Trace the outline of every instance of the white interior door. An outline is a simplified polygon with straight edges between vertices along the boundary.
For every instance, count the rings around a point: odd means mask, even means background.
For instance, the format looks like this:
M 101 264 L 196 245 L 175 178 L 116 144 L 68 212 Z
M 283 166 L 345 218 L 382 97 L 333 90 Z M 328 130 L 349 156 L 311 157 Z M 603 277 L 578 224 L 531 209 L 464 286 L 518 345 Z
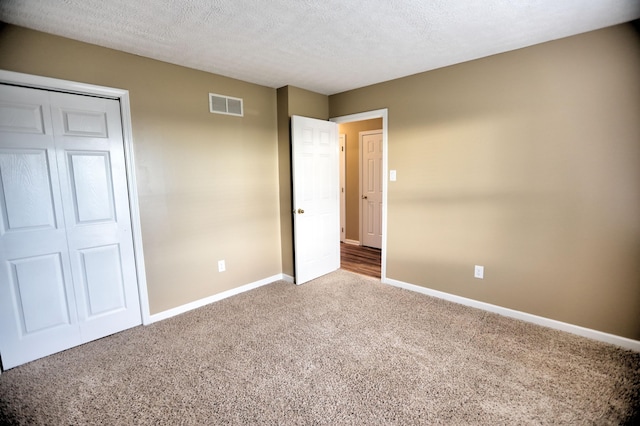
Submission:
M 370 132 L 361 132 L 361 147 L 362 159 L 361 170 L 362 234 L 362 245 L 381 249 L 382 245 L 382 191 L 382 163 L 383 159 L 382 144 L 382 131 L 372 131 Z
M 338 269 L 340 265 L 340 251 L 339 168 L 337 123 L 297 116 L 292 116 L 292 165 L 293 187 L 294 232 L 295 282 L 301 284 Z
M 141 320 L 131 232 L 119 106 L 119 101 L 0 85 L 0 308 L 0 353 L 4 368 L 9 368 L 139 324 Z

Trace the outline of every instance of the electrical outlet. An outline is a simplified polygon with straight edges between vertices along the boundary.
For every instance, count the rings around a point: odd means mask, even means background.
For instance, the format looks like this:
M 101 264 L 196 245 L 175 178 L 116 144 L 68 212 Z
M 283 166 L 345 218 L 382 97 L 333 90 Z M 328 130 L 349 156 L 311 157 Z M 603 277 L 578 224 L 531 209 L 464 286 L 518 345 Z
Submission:
M 474 273 L 474 277 L 479 279 L 483 279 L 484 275 L 484 266 L 476 265 L 475 264 Z
M 226 269 L 225 260 L 219 260 L 218 263 L 218 271 L 220 272 L 224 272 Z

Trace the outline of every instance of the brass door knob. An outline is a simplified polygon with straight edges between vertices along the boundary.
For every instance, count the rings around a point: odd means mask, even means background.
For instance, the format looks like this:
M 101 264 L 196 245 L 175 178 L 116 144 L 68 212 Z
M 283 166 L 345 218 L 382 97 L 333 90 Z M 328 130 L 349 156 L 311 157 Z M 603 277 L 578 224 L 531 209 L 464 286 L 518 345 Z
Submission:
M 302 214 L 304 213 L 304 210 L 300 208 L 297 210 L 297 213 Z
M 364 196 L 363 194 L 362 199 L 368 199 L 368 198 L 365 194 Z

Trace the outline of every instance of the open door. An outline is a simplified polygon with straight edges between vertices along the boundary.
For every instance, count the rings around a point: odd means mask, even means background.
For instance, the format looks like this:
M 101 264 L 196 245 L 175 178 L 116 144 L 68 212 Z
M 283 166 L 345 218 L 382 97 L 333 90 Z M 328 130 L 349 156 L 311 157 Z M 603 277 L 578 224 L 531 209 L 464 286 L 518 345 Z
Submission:
M 340 268 L 340 227 L 339 178 L 339 153 L 336 123 L 292 115 L 292 162 L 294 230 L 295 283 L 299 285 Z

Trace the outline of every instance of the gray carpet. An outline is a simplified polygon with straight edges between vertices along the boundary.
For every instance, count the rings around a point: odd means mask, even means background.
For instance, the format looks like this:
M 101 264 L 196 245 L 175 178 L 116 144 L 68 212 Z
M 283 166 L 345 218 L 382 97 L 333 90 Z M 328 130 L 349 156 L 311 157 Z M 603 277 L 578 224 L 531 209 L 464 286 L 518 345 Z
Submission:
M 0 422 L 24 424 L 334 424 L 504 424 L 560 424 L 575 425 L 632 424 L 638 420 L 640 393 L 640 354 L 623 349 L 380 284 L 375 280 L 342 270 L 301 286 L 277 282 L 146 327 L 138 327 L 7 371 L 0 376 Z

